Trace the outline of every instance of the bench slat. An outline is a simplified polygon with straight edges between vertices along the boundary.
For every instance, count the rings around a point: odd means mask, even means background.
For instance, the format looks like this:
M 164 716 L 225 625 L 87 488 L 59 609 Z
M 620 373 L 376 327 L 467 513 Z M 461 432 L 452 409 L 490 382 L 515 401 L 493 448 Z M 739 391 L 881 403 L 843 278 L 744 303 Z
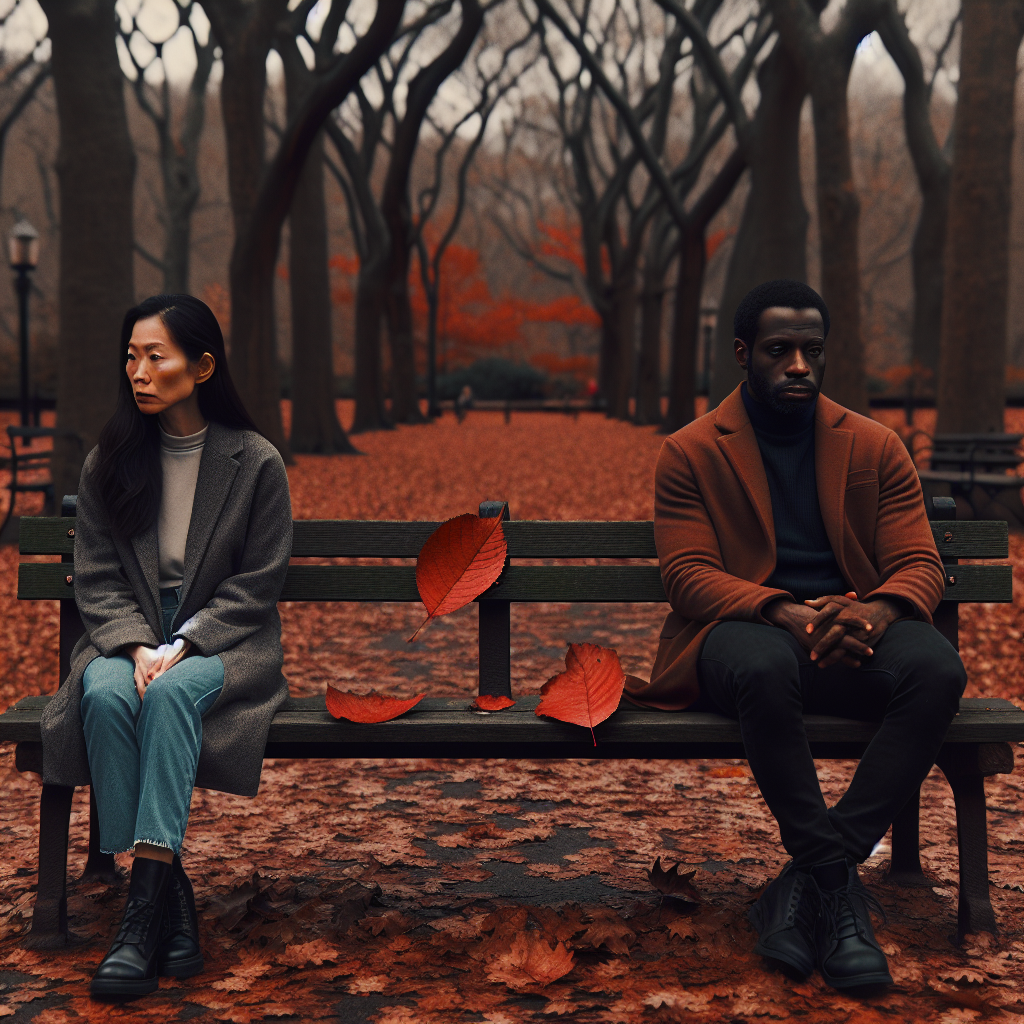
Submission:
M 657 558 L 652 521 L 511 521 L 504 524 L 511 558 Z M 431 522 L 317 520 L 295 520 L 293 552 L 294 557 L 414 557 L 438 524 Z M 943 558 L 1004 558 L 1008 556 L 1008 531 L 1006 523 L 993 521 L 931 522 L 931 528 Z M 74 541 L 67 533 L 76 525 L 73 517 L 23 517 L 20 522 L 20 550 L 22 554 L 45 555 L 73 555 Z M 947 531 L 954 535 L 953 542 L 943 542 Z
M 666 600 L 658 566 L 512 566 L 506 569 L 500 582 L 480 597 L 480 601 L 543 602 L 662 602 Z M 419 602 L 413 566 L 340 566 L 294 565 L 289 568 L 281 601 Z M 961 565 L 948 567 L 948 572 L 957 582 L 946 587 L 945 601 L 1006 603 L 1012 600 L 1012 567 L 996 565 Z M 73 563 L 20 563 L 18 577 L 18 598 L 22 600 L 61 600 L 74 598 Z M 68 575 L 72 576 L 72 585 L 65 583 Z
M 321 696 L 289 700 L 273 719 L 268 739 L 269 745 L 291 745 L 295 751 L 308 744 L 326 744 L 337 747 L 339 756 L 389 756 L 353 752 L 391 744 L 445 744 L 479 745 L 485 757 L 490 743 L 514 744 L 526 750 L 553 744 L 577 744 L 581 749 L 593 746 L 585 730 L 533 713 L 540 699 L 536 696 L 521 697 L 513 709 L 491 715 L 470 712 L 471 698 L 426 698 L 402 717 L 370 726 L 331 718 Z M 650 744 L 648 756 L 681 756 L 673 748 L 680 744 L 734 744 L 738 752 L 727 756 L 744 756 L 737 722 L 722 716 L 698 712 L 670 713 L 640 708 L 623 699 L 618 712 L 596 729 L 599 756 L 607 756 L 609 745 Z M 946 743 L 1013 742 L 1024 739 L 1024 712 L 1007 700 L 972 698 L 960 700 L 960 711 L 945 736 Z M 810 714 L 804 718 L 808 737 L 812 743 L 865 745 L 875 733 L 877 724 Z M 0 742 L 40 742 L 39 717 L 51 696 L 24 698 L 0 717 Z M 314 756 L 294 753 L 290 756 Z

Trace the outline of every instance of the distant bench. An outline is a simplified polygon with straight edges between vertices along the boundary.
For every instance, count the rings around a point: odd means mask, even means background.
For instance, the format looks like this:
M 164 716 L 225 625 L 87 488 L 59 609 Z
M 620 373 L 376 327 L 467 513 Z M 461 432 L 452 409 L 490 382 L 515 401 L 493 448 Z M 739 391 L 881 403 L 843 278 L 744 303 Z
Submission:
M 288 700 L 272 722 L 265 753 L 266 758 L 588 758 L 729 759 L 745 757 L 737 722 L 715 714 L 645 710 L 623 701 L 618 711 L 596 728 L 596 748 L 587 730 L 533 714 L 538 698 L 524 697 L 510 710 L 487 715 L 470 712 L 471 697 L 425 699 L 401 718 L 373 726 L 332 719 L 322 696 Z M 984 776 L 1013 771 L 1012 742 L 1024 739 L 1024 713 L 1008 700 L 963 699 L 937 760 L 952 788 L 956 806 L 960 872 L 958 935 L 996 927 L 989 894 Z M 666 602 L 658 565 L 508 565 L 497 583 L 479 598 L 479 693 L 510 696 L 510 607 L 513 602 Z M 1008 544 L 1006 523 L 952 521 L 956 506 L 949 498 L 937 499 L 932 531 L 947 568 L 946 596 L 936 615 L 936 626 L 956 645 L 959 603 L 981 601 L 1009 602 L 1012 597 L 1012 568 L 1007 565 L 957 565 L 958 558 L 1007 558 Z M 655 559 L 656 552 L 651 522 L 561 522 L 506 521 L 509 559 Z M 24 562 L 19 567 L 18 597 L 27 600 L 60 600 L 60 673 L 66 678 L 70 653 L 83 628 L 74 600 L 74 497 L 64 499 L 65 518 L 21 518 L 20 553 L 61 556 L 61 563 Z M 39 878 L 32 927 L 25 945 L 53 949 L 67 943 L 66 878 L 69 821 L 73 788 L 44 784 L 40 803 Z M 297 520 L 294 524 L 294 557 L 414 558 L 438 524 L 427 522 Z M 282 601 L 418 602 L 414 565 L 291 565 Z M 876 731 L 876 724 L 809 714 L 804 721 L 815 758 L 858 759 Z M 25 697 L 0 717 L 0 742 L 15 742 L 18 770 L 42 772 L 39 718 L 50 697 Z M 919 862 L 918 792 L 894 821 L 890 878 L 902 884 L 928 885 Z M 83 878 L 116 878 L 112 856 L 100 853 L 95 802 L 91 806 L 89 857 Z M 484 502 L 480 516 L 502 515 L 502 502 Z
M 969 433 L 965 434 L 938 434 L 931 438 L 920 432 L 930 442 L 914 452 L 930 452 L 930 468 L 918 472 L 927 493 L 935 488 L 928 485 L 947 485 L 953 497 L 963 496 L 977 516 L 973 489 L 980 488 L 990 501 L 1006 500 L 1007 508 L 1024 523 L 1024 512 L 1019 495 L 1024 483 L 1024 478 L 1016 473 L 1017 468 L 1024 460 L 1021 444 L 1024 434 Z

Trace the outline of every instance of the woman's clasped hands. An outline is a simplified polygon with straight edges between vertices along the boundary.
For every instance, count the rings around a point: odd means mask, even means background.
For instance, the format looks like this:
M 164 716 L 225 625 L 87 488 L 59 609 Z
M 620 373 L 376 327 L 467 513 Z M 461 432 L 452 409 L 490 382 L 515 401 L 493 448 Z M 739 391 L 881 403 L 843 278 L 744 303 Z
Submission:
M 133 660 L 135 665 L 134 680 L 141 701 L 144 697 L 146 688 L 157 678 L 176 664 L 186 656 L 191 648 L 190 642 L 179 636 L 173 643 L 160 645 L 156 649 L 141 644 L 126 648 L 124 653 Z

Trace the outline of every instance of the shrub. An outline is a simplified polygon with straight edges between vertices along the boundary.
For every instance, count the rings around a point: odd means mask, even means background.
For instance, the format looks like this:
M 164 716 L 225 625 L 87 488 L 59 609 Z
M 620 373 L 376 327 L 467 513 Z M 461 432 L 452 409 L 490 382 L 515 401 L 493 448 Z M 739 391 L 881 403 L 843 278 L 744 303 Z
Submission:
M 439 376 L 437 382 L 439 399 L 455 399 L 467 383 L 472 390 L 474 398 L 483 400 L 528 399 L 544 397 L 546 378 L 542 372 L 531 366 L 496 357 L 477 360 L 469 366 L 457 369 Z

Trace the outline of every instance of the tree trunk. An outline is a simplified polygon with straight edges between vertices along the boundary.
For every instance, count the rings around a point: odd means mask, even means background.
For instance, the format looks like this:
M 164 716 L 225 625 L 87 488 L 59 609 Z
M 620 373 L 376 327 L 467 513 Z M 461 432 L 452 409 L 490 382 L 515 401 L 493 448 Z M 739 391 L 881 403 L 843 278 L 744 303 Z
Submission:
M 661 422 L 661 394 L 660 363 L 662 322 L 665 288 L 665 267 L 658 251 L 660 247 L 653 237 L 648 247 L 643 274 L 643 287 L 641 299 L 641 317 L 640 348 L 638 364 L 637 399 L 634 420 L 637 425 L 657 424 Z
M 823 390 L 837 403 L 860 413 L 868 414 L 861 325 L 861 298 L 859 256 L 859 225 L 860 203 L 853 181 L 848 118 L 847 86 L 850 66 L 837 52 L 832 59 L 823 61 L 818 67 L 812 89 L 815 134 L 816 186 L 821 248 L 821 293 L 829 309 L 831 324 L 826 348 L 828 369 Z
M 264 104 L 266 64 L 276 24 L 287 11 L 287 0 L 255 0 L 242 6 L 234 0 L 210 0 L 204 5 L 222 49 L 223 76 L 220 88 L 227 154 L 228 182 L 235 237 L 229 272 L 231 303 L 231 369 L 239 392 L 254 421 L 286 459 L 290 458 L 280 413 L 280 387 L 276 345 L 276 320 L 273 287 L 264 287 L 249 271 L 250 258 L 245 241 L 257 205 L 264 168 Z
M 317 454 L 356 453 L 337 418 L 334 391 L 332 312 L 328 263 L 327 215 L 324 191 L 324 172 L 323 133 L 319 132 L 314 140 L 297 183 L 290 211 L 289 276 L 292 336 L 291 430 L 289 440 L 292 451 Z M 308 92 L 312 78 L 293 36 L 277 45 L 284 65 L 289 121 L 297 115 L 302 101 Z
M 951 167 L 936 138 L 931 120 L 931 92 L 926 84 L 920 54 L 911 40 L 904 19 L 892 1 L 879 27 L 880 37 L 904 78 L 904 115 L 907 140 L 922 198 L 922 203 L 912 245 L 912 266 L 914 293 L 911 364 L 917 386 L 934 392 L 938 376 L 939 341 L 941 333 L 945 247 Z
M 782 277 L 806 282 L 806 238 L 809 218 L 803 201 L 800 177 L 799 142 L 801 111 L 807 92 L 801 73 L 786 49 L 777 44 L 759 72 L 760 100 L 751 138 L 750 188 L 735 239 L 716 321 L 710 383 L 709 408 L 717 406 L 743 378 L 733 354 L 733 313 L 745 294 L 759 283 Z
M 692 421 L 695 415 L 696 373 L 696 348 L 699 329 L 700 309 L 706 257 L 705 224 L 691 227 L 680 239 L 679 253 L 671 343 L 671 365 L 669 389 L 669 406 L 664 429 L 666 433 L 673 433 Z
M 136 159 L 128 130 L 124 99 L 124 83 L 115 46 L 115 0 L 40 0 L 48 21 L 60 135 L 57 168 L 60 185 L 60 325 L 58 341 L 57 423 L 52 468 L 56 500 L 67 494 L 77 493 L 81 467 L 115 405 L 119 374 L 124 372 L 119 350 L 121 325 L 127 309 L 134 303 L 133 183 Z
M 458 31 L 447 46 L 432 62 L 421 69 L 409 84 L 404 117 L 396 129 L 390 160 L 382 194 L 381 210 L 391 241 L 385 297 L 392 361 L 391 373 L 392 419 L 397 423 L 419 423 L 425 421 L 419 406 L 416 384 L 411 306 L 408 289 L 409 262 L 412 243 L 409 179 L 423 121 L 440 86 L 462 63 L 483 23 L 483 11 L 478 0 L 461 0 L 462 19 Z
M 355 303 L 355 412 L 351 434 L 388 428 L 392 426 L 385 411 L 380 331 L 382 314 L 381 301 L 381 270 L 372 263 L 361 266 L 357 283 Z
M 293 452 L 327 454 L 356 452 L 337 418 L 335 405 L 331 307 L 323 170 L 323 137 L 319 135 L 310 151 L 292 201 L 290 216 L 289 273 L 292 333 L 292 418 L 289 442 Z
M 1017 53 L 1024 33 L 1024 4 L 1019 0 L 964 0 L 958 100 L 954 124 L 954 152 L 950 191 L 938 392 L 938 432 L 1004 431 L 1005 377 L 1012 148 L 1014 129 L 1013 111 Z
M 637 305 L 635 261 L 630 260 L 617 268 L 612 285 L 611 319 L 614 325 L 614 346 L 610 353 L 610 364 L 608 374 L 608 417 L 624 420 L 629 419 L 629 400 L 631 396 L 636 347 L 636 309 Z

